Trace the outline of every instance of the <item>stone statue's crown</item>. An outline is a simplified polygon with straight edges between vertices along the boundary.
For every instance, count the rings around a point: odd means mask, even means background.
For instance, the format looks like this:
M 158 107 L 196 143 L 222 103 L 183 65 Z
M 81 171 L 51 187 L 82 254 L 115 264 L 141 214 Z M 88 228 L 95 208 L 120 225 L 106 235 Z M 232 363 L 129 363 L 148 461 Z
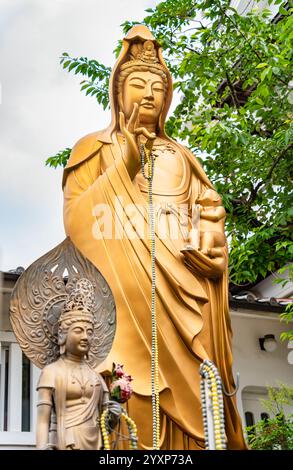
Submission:
M 94 289 L 92 283 L 87 279 L 83 278 L 78 280 L 74 289 L 70 293 L 64 305 L 59 319 L 59 323 L 68 319 L 76 318 L 76 320 L 81 320 L 88 321 L 94 324 L 94 312 L 96 308 Z

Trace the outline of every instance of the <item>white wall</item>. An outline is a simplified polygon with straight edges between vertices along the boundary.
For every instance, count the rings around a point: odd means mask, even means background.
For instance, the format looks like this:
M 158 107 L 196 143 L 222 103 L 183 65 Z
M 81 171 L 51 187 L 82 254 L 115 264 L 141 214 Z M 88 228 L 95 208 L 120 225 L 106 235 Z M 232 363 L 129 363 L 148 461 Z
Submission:
M 241 309 L 235 311 L 231 311 L 231 315 L 233 334 L 233 347 L 234 361 L 233 368 L 235 378 L 236 372 L 240 372 L 240 386 L 237 395 L 238 409 L 242 417 L 243 423 L 245 423 L 243 411 L 242 396 L 242 392 L 245 387 L 256 387 L 277 386 L 279 381 L 289 385 L 293 386 L 293 366 L 288 364 L 287 357 L 290 350 L 288 348 L 288 342 L 281 342 L 279 338 L 281 332 L 291 329 L 292 326 L 281 323 L 277 313 L 258 312 Z M 262 337 L 266 334 L 274 334 L 278 344 L 277 349 L 273 352 L 267 352 L 260 349 L 258 338 Z
M 22 353 L 20 348 L 13 333 L 8 331 L 0 331 L 0 351 L 5 348 L 9 348 L 8 385 L 7 383 L 8 397 L 7 430 L 3 431 L 4 417 L 4 384 L 5 380 L 4 375 L 4 355 L 0 354 L 0 423 L 0 450 L 15 449 L 27 449 L 35 447 L 35 432 L 37 404 L 37 396 L 36 387 L 40 372 L 38 368 L 31 363 L 30 376 L 30 432 L 22 432 L 22 374 Z

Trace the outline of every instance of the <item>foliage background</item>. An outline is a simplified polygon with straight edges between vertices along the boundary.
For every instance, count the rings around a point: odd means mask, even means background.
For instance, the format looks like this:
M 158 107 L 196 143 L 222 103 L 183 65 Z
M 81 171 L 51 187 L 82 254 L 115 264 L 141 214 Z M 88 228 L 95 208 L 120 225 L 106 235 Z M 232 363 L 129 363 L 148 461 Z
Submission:
M 268 400 L 262 400 L 263 405 L 270 415 L 270 418 L 261 420 L 255 425 L 246 428 L 248 438 L 248 442 L 251 448 L 255 450 L 293 450 L 293 414 L 287 415 L 287 417 L 284 409 L 286 405 L 293 406 L 293 388 L 281 383 L 280 382 L 278 388 L 268 387 Z

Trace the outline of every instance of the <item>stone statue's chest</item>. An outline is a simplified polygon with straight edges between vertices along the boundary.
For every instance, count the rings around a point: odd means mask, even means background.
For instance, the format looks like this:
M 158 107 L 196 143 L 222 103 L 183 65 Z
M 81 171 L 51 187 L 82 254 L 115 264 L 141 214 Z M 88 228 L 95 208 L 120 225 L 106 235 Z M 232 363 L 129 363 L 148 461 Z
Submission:
M 84 402 L 92 396 L 95 387 L 99 385 L 99 382 L 95 373 L 94 373 L 88 369 L 83 370 L 83 369 L 77 366 L 70 369 L 67 380 L 66 396 L 66 400 L 72 401 L 72 405 L 77 400 Z
M 167 196 L 168 195 L 182 194 L 189 185 L 189 177 L 188 166 L 183 156 L 179 151 L 169 144 L 164 143 L 164 145 L 158 145 L 154 147 L 154 153 L 156 157 L 155 162 L 153 184 L 153 193 L 157 195 Z M 147 194 L 147 182 L 141 172 L 136 176 L 136 180 L 142 192 Z M 148 174 L 148 167 L 146 163 L 145 168 L 145 173 Z

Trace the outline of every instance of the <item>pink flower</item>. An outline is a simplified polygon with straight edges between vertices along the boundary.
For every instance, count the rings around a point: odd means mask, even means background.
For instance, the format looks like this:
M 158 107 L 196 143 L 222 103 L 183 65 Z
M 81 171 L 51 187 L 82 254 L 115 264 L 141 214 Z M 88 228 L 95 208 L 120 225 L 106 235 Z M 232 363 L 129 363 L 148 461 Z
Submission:
M 132 393 L 132 390 L 131 392 L 129 391 L 122 390 L 121 393 L 121 399 L 120 397 L 121 403 L 123 403 L 129 400 L 130 397 Z
M 119 364 L 115 365 L 117 366 L 114 365 L 112 374 L 115 376 L 116 375 L 117 377 L 121 377 L 125 374 L 123 370 L 123 365 Z
M 110 386 L 110 390 L 111 398 L 121 403 L 126 402 L 131 396 L 132 392 L 132 388 L 130 384 L 132 380 L 131 376 L 124 373 L 122 365 L 117 365 L 113 364 L 112 376 L 113 380 Z
M 112 384 L 110 386 L 110 390 L 112 390 L 117 387 L 120 387 L 121 390 L 127 390 L 131 388 L 129 382 L 124 379 L 123 377 L 112 382 Z

